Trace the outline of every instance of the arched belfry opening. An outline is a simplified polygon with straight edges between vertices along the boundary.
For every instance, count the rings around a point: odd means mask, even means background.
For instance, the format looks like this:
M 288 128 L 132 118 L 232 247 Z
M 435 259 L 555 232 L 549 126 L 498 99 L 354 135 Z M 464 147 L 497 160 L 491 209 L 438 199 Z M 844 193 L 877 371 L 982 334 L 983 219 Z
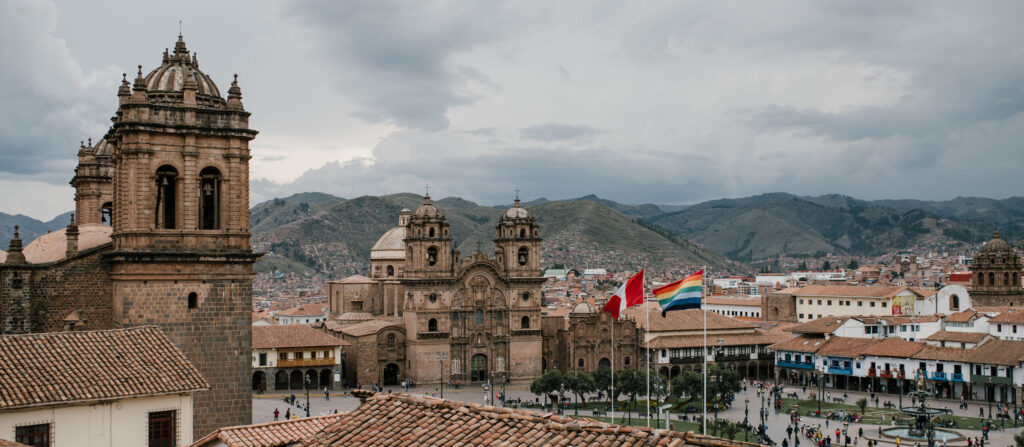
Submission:
M 157 229 L 176 229 L 177 186 L 178 172 L 174 167 L 165 165 L 160 167 L 156 172 L 155 188 L 156 192 L 155 203 L 155 220 L 154 224 Z
M 216 168 L 212 167 L 206 167 L 200 173 L 199 203 L 200 207 L 200 229 L 220 229 L 220 223 L 221 172 Z

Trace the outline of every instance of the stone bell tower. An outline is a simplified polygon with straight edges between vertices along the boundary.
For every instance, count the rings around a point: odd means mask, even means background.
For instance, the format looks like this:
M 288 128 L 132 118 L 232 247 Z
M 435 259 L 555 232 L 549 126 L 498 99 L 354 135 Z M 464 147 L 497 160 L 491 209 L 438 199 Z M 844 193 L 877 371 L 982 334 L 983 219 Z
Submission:
M 194 439 L 221 427 L 251 423 L 250 373 L 252 265 L 258 258 L 249 245 L 249 143 L 258 133 L 248 127 L 249 114 L 243 107 L 236 76 L 225 101 L 213 80 L 200 70 L 196 54 L 190 53 L 180 35 L 172 52 L 164 51 L 161 65 L 144 76 L 141 66 L 130 90 L 126 79 L 118 91 L 119 107 L 105 142 L 111 146 L 113 171 L 113 250 L 106 256 L 111 266 L 114 318 L 121 326 L 157 324 L 209 381 L 211 389 L 196 394 L 194 405 Z
M 406 278 L 427 278 L 450 277 L 452 272 L 453 263 L 452 250 L 452 242 L 449 232 L 449 224 L 443 213 L 432 203 L 429 194 L 424 197 L 424 202 L 409 216 L 405 238 L 406 250 Z
M 494 242 L 496 259 L 504 268 L 509 277 L 541 277 L 540 258 L 540 247 L 541 241 L 538 224 L 535 218 L 520 204 L 520 200 L 517 196 L 513 207 L 507 210 L 501 217 L 497 225 Z

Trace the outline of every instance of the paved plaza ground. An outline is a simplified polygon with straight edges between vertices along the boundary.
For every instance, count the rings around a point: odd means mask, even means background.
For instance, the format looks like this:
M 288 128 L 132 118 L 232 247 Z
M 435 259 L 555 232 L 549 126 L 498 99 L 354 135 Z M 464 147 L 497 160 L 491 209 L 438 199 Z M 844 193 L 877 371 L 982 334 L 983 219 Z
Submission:
M 253 423 L 273 421 L 273 410 L 278 409 L 281 419 L 287 410 L 302 417 L 306 412 L 283 401 L 291 395 L 274 392 L 253 397 Z M 322 392 L 310 393 L 310 415 L 322 415 L 336 411 L 343 412 L 351 411 L 358 407 L 359 400 L 345 393 L 333 393 L 327 401 Z M 719 417 L 737 422 L 744 421 L 744 399 L 750 399 L 748 419 L 754 426 L 759 424 L 760 399 L 752 388 L 748 386 L 746 390 L 738 394 L 731 408 L 719 413 Z M 444 388 L 444 398 L 469 403 L 485 403 L 485 396 L 489 395 L 477 385 L 456 389 Z M 786 436 L 786 429 L 789 424 L 789 416 L 785 413 L 777 414 L 770 410 L 766 421 L 769 437 L 779 444 Z M 956 416 L 978 417 L 979 405 L 988 407 L 982 403 L 971 402 L 967 410 L 959 410 L 959 401 L 945 400 L 929 400 L 929 406 L 950 408 Z M 1013 435 L 1024 428 L 1014 428 L 1011 423 L 1005 429 L 992 432 L 986 446 L 1002 447 L 1014 445 Z M 535 401 L 538 397 L 529 391 L 529 382 L 513 382 L 505 386 L 508 399 L 521 399 L 525 401 Z M 827 422 L 823 419 L 803 416 L 800 424 L 820 425 L 826 433 L 833 433 L 836 427 L 836 421 Z M 875 436 L 880 426 L 869 424 L 850 424 L 849 432 L 855 434 L 862 427 L 866 436 Z M 417 386 L 408 391 L 412 394 L 440 395 L 440 390 L 435 386 Z M 847 402 L 851 404 L 861 397 L 867 397 L 867 393 L 848 392 L 849 396 Z M 955 430 L 966 436 L 980 437 L 982 432 L 975 430 Z M 895 395 L 880 395 L 880 402 L 890 401 L 896 403 L 899 397 Z M 808 395 L 802 389 L 790 387 L 785 392 L 796 391 L 801 399 Z M 305 404 L 305 395 L 301 392 L 295 394 L 297 404 Z M 633 414 L 633 425 L 644 425 L 644 420 Z M 385 391 L 403 392 L 400 386 L 385 387 Z M 855 447 L 866 447 L 866 440 L 856 439 Z M 801 438 L 800 446 L 811 447 L 810 441 L 806 438 Z M 580 417 L 591 417 L 590 412 L 581 410 Z M 951 447 L 967 444 L 959 442 L 947 444 Z M 739 432 L 737 439 L 743 440 L 743 433 Z M 793 439 L 789 438 L 790 447 L 794 446 Z M 571 407 L 565 414 L 572 415 Z M 905 443 L 903 447 L 914 447 Z M 904 405 L 910 405 L 905 398 Z M 805 415 L 807 409 L 802 409 Z

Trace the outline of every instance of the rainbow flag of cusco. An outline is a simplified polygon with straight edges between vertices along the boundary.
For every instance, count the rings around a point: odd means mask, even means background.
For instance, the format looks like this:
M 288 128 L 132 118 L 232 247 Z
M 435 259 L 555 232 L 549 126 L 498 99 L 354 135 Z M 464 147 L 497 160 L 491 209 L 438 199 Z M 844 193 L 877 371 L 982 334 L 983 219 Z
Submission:
M 652 291 L 658 300 L 661 308 L 663 318 L 668 311 L 675 310 L 701 308 L 703 270 L 678 281 L 676 281 Z

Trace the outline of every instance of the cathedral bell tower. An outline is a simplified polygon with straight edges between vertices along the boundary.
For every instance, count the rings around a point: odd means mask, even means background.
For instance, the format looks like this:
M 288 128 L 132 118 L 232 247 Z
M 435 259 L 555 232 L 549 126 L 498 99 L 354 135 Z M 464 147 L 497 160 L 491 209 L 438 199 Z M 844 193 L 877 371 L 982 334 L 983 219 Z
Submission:
M 453 267 L 452 250 L 452 242 L 449 232 L 449 224 L 443 213 L 431 202 L 429 194 L 424 197 L 424 202 L 408 217 L 408 221 L 405 240 L 406 246 L 406 278 L 433 278 L 451 276 Z
M 540 258 L 540 245 L 541 241 L 538 224 L 535 218 L 520 204 L 520 200 L 517 196 L 513 207 L 507 210 L 501 217 L 497 225 L 494 242 L 496 259 L 503 267 L 509 277 L 541 277 Z
M 114 321 L 123 326 L 156 324 L 186 355 L 210 383 L 211 390 L 196 394 L 194 405 L 194 440 L 223 426 L 247 424 L 251 421 L 250 377 L 252 265 L 258 258 L 249 245 L 249 143 L 258 133 L 249 126 L 236 76 L 225 101 L 213 80 L 200 70 L 197 58 L 179 35 L 172 52 L 164 51 L 161 65 L 144 76 L 141 65 L 130 92 L 125 79 L 118 93 L 120 104 L 104 143 L 110 146 L 113 180 L 113 251 L 106 256 L 111 266 Z

